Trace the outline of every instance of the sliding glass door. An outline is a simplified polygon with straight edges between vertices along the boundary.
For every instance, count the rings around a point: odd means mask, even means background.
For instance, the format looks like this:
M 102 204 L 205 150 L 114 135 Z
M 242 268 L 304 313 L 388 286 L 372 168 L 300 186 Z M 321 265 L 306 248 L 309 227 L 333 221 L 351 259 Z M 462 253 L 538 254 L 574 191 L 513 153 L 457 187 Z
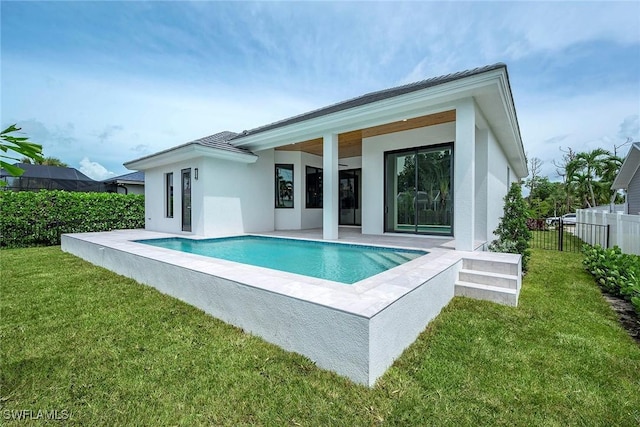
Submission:
M 386 182 L 385 203 L 385 231 L 425 234 L 452 235 L 453 204 L 452 189 L 452 160 L 452 144 L 445 144 L 436 146 L 424 147 L 385 153 L 385 178 Z

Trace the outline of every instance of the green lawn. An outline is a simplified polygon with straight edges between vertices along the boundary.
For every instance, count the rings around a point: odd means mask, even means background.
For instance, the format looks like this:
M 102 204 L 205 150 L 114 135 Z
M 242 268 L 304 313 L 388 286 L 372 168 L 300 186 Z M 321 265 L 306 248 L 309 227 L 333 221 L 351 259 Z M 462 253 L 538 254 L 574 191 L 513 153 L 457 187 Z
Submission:
M 41 411 L 56 411 L 60 418 L 70 413 L 69 425 L 346 425 L 444 425 L 563 426 L 567 425 L 634 426 L 640 425 L 640 347 L 628 337 L 587 273 L 581 270 L 581 254 L 534 250 L 518 309 L 456 297 L 372 389 L 354 385 L 347 380 L 320 369 L 304 357 L 287 352 L 225 324 L 184 303 L 50 247 L 0 251 L 1 274 L 0 295 L 0 424 L 27 426 L 29 422 L 11 420 L 12 411 L 30 410 L 33 418 Z

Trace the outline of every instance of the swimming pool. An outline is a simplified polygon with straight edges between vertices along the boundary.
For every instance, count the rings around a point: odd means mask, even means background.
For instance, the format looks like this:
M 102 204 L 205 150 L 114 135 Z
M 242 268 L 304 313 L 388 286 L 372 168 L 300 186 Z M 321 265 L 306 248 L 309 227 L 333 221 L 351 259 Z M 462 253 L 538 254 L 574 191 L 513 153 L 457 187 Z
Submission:
M 257 236 L 238 236 L 234 237 L 197 240 L 184 238 L 169 238 L 136 240 L 136 242 L 174 250 L 288 272 L 329 280 L 346 284 L 352 284 L 427 254 L 426 251 L 347 244 Z

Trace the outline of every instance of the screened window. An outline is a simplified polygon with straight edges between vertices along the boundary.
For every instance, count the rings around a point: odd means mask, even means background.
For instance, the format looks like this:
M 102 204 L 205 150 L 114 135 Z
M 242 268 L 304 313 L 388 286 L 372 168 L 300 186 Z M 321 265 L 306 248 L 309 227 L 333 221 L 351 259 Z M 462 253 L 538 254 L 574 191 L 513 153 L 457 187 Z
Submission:
M 322 182 L 323 170 L 319 168 L 307 166 L 306 169 L 306 208 L 322 208 L 323 200 L 323 189 Z
M 294 208 L 294 168 L 293 164 L 275 164 L 275 208 Z
M 168 218 L 174 218 L 174 204 L 173 181 L 173 173 L 166 173 L 165 176 L 165 216 Z

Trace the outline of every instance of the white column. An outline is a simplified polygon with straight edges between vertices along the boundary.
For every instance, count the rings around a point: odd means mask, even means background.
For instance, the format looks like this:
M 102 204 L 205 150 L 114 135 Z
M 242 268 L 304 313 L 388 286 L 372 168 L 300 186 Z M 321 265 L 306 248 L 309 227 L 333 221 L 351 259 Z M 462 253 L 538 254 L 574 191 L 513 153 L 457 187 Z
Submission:
M 339 220 L 338 215 L 339 213 L 338 200 L 339 195 L 338 190 L 339 181 L 338 164 L 338 134 L 325 134 L 323 137 L 323 239 L 330 240 L 338 239 L 339 227 Z
M 487 241 L 493 230 L 488 230 L 488 200 L 489 202 L 488 191 L 489 159 L 489 152 L 488 143 L 489 133 L 488 129 L 476 130 L 475 153 L 475 219 L 474 223 L 475 231 L 475 240 L 480 241 Z
M 456 131 L 454 149 L 454 228 L 455 250 L 473 251 L 474 247 L 475 197 L 475 105 L 472 98 L 468 98 L 459 102 L 456 108 Z

